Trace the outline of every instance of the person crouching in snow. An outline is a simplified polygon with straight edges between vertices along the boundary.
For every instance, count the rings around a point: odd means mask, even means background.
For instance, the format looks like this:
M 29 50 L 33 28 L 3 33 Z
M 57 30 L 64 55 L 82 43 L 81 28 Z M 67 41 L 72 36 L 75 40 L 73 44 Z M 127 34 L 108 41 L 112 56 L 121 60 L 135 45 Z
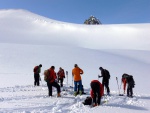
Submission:
M 93 100 L 93 107 L 98 106 L 99 106 L 101 102 L 101 98 L 104 94 L 104 89 L 102 84 L 97 80 L 92 80 L 90 86 L 91 84 L 91 92 L 90 93 Z
M 51 67 L 49 70 L 49 76 L 48 77 L 49 81 L 47 83 L 49 94 L 49 96 L 52 96 L 52 86 L 55 87 L 56 87 L 57 91 L 57 97 L 61 97 L 60 92 L 61 92 L 60 87 L 60 86 L 57 82 L 57 78 L 56 74 L 54 70 L 56 69 L 54 68 L 56 67 L 52 66 Z

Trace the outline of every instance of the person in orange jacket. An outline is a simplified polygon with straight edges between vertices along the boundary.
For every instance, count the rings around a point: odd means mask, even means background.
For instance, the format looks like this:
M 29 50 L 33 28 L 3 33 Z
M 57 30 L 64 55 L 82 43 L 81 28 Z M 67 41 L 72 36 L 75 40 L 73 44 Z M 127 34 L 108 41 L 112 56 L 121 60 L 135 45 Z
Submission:
M 78 86 L 76 85 L 79 85 L 79 93 L 81 96 L 82 92 L 82 85 L 81 74 L 83 74 L 83 70 L 79 68 L 77 64 L 76 65 L 75 63 L 74 68 L 72 71 L 72 75 L 74 79 L 74 95 L 77 96 L 77 88 Z
M 90 86 L 91 84 L 91 89 L 90 93 L 93 100 L 93 106 L 99 106 L 101 102 L 101 98 L 104 94 L 104 89 L 102 84 L 97 80 L 92 80 Z
M 60 95 L 61 89 L 60 91 L 60 86 L 57 82 L 57 78 L 56 74 L 54 70 L 56 69 L 54 68 L 56 67 L 52 66 L 51 67 L 49 70 L 49 74 L 48 79 L 49 81 L 47 83 L 49 94 L 49 96 L 52 96 L 52 86 L 57 88 L 57 97 L 58 97 L 62 96 Z

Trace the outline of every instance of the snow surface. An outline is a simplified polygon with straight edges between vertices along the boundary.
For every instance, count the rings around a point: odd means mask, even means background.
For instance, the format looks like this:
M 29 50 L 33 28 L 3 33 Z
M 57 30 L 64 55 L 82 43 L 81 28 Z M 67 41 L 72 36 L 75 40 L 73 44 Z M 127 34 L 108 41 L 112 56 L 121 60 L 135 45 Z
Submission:
M 150 94 L 149 85 L 150 75 L 149 77 L 150 69 L 150 29 L 150 23 L 140 24 L 131 24 L 109 25 L 82 25 L 67 23 L 49 19 L 23 10 L 0 10 L 0 112 L 11 113 L 13 112 L 18 113 L 34 113 L 38 112 L 43 113 L 99 113 L 97 112 L 106 113 L 141 113 L 139 112 L 150 113 Z M 100 74 L 99 67 L 101 66 L 109 70 L 111 75 L 110 83 L 111 97 L 102 98 L 102 101 L 107 99 L 107 103 L 97 107 L 92 108 L 89 106 L 84 106 L 82 103 L 87 96 L 89 96 L 90 86 L 90 81 L 94 79 L 98 79 L 98 74 Z M 46 84 L 43 79 L 43 71 L 53 65 L 56 67 L 55 71 L 58 71 L 59 67 L 63 67 L 65 71 L 69 72 L 67 85 L 67 79 L 65 79 L 64 84 L 65 84 L 64 89 L 68 91 L 62 91 L 61 98 L 56 98 L 56 89 L 53 87 L 53 97 L 48 97 L 48 92 Z M 75 63 L 76 63 L 84 70 L 84 74 L 82 75 L 82 79 L 86 94 L 76 98 L 72 95 L 73 91 L 69 86 L 72 86 L 72 79 L 71 72 Z M 136 83 L 134 90 L 134 98 L 128 98 L 126 96 L 118 96 L 119 93 L 116 78 L 117 76 L 119 80 L 119 88 L 121 85 L 121 77 L 123 73 L 127 73 L 133 75 Z M 33 74 L 33 66 L 41 64 L 43 64 L 41 75 L 42 80 L 39 87 L 34 87 L 33 82 L 34 81 Z M 123 92 L 121 86 L 120 92 Z

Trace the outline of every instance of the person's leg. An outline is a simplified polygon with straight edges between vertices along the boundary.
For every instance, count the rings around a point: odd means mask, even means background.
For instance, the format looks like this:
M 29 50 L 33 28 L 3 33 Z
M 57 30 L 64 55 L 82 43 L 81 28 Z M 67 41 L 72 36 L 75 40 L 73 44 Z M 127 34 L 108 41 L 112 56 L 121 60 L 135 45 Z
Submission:
M 78 82 L 79 86 L 79 93 L 81 96 L 82 92 L 82 81 L 81 80 Z
M 100 95 L 100 87 L 98 83 L 96 84 L 96 88 L 97 100 L 97 104 L 100 105 L 100 98 L 101 100 Z
M 61 83 L 61 87 L 63 87 L 63 79 L 62 77 L 60 81 Z
M 109 96 L 110 92 L 109 85 L 109 81 L 110 80 L 106 81 L 105 86 L 107 90 L 107 93 Z
M 97 82 L 93 82 L 92 84 L 91 82 L 91 87 L 94 95 L 93 100 L 94 107 L 95 106 L 98 104 L 99 102 L 100 104 L 98 95 L 100 93 L 99 89 L 100 91 L 99 84 Z M 99 93 L 98 93 L 98 92 L 99 92 Z
M 79 94 L 79 84 L 77 84 L 77 94 Z
M 82 94 L 87 94 L 84 92 L 84 88 L 82 84 Z
M 74 82 L 74 96 L 77 96 L 77 83 L 79 82 L 75 81 Z
M 128 85 L 127 90 L 127 96 L 129 96 L 129 92 L 130 90 Z
M 97 99 L 96 91 L 94 89 L 93 94 L 94 92 L 94 96 L 93 101 L 95 107 L 97 104 L 96 97 Z
M 34 86 L 36 86 L 36 75 L 34 75 Z
M 77 83 L 79 82 L 75 81 L 74 82 L 74 91 L 78 92 L 77 91 Z
M 127 84 L 125 80 L 124 85 L 124 93 L 125 95 L 126 88 L 126 84 Z
M 39 74 L 35 74 L 34 76 L 35 80 L 34 85 L 37 86 L 35 85 L 39 86 Z
M 51 96 L 52 96 L 52 84 L 51 84 L 47 82 L 48 90 L 48 95 Z
M 60 85 L 58 83 L 54 82 L 52 84 L 53 88 L 54 86 L 57 90 L 57 94 L 58 93 L 62 92 L 60 90 Z
M 130 91 L 130 96 L 133 97 L 133 88 L 131 86 Z

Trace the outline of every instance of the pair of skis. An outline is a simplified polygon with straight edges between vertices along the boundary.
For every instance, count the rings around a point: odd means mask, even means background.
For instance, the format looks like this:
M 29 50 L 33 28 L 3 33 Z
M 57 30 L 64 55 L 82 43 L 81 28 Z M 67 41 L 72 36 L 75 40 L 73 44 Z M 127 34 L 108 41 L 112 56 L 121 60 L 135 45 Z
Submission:
M 118 86 L 119 96 L 125 96 L 122 94 L 120 94 L 121 85 L 119 89 L 118 78 L 116 77 L 117 84 Z M 122 81 L 121 84 L 122 86 Z

